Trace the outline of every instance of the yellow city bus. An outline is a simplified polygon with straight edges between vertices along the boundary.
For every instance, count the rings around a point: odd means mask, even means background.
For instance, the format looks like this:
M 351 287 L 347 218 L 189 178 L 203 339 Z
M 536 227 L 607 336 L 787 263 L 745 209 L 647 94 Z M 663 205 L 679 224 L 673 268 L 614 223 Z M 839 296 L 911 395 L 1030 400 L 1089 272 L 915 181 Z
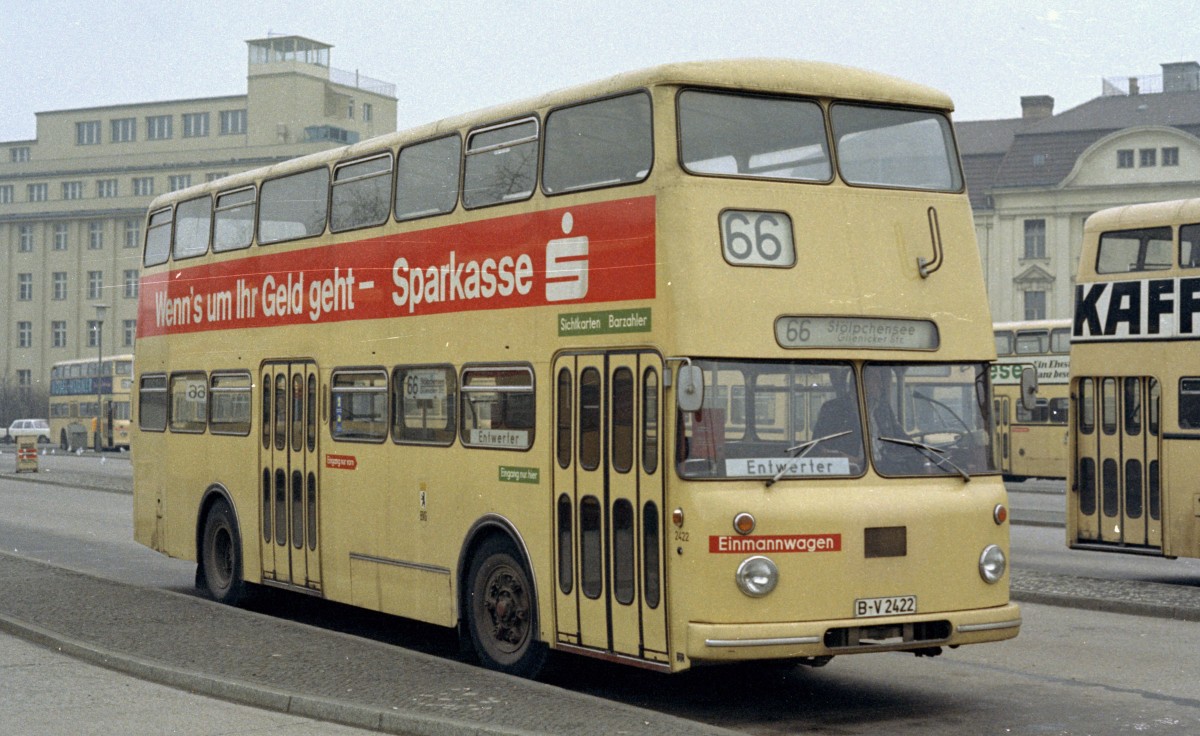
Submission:
M 130 445 L 131 389 L 133 378 L 133 356 L 129 354 L 60 361 L 52 365 L 49 402 L 49 421 L 52 439 L 56 439 L 61 449 L 82 449 L 89 446 L 96 450 L 128 449 Z
M 161 196 L 149 208 L 138 324 L 134 497 L 136 540 L 171 556 L 198 561 L 198 583 L 219 601 L 236 601 L 249 583 L 279 587 L 457 629 L 485 666 L 530 677 L 551 648 L 663 671 L 734 660 L 788 660 L 821 665 L 834 655 L 902 650 L 932 656 L 944 647 L 1014 638 L 1022 620 L 1009 596 L 1007 507 L 990 440 L 991 321 L 945 95 L 922 86 L 846 67 L 777 59 L 666 65 L 389 135 Z
M 1068 462 L 1068 379 L 1071 321 L 1064 320 L 1038 320 L 995 323 L 994 330 L 997 359 L 991 369 L 996 434 L 995 439 L 998 466 L 1007 479 L 1023 479 L 1032 477 L 1066 478 Z M 1036 369 L 1038 398 L 1035 406 L 1027 407 L 1021 400 L 1021 372 L 1026 366 Z
M 1171 557 L 1200 557 L 1200 497 L 1195 480 L 1200 456 L 1200 323 L 1195 317 L 1200 301 L 1200 198 L 1106 209 L 1086 220 L 1076 289 L 1070 365 L 1072 408 L 1071 460 L 1067 499 L 1067 536 L 1070 547 Z

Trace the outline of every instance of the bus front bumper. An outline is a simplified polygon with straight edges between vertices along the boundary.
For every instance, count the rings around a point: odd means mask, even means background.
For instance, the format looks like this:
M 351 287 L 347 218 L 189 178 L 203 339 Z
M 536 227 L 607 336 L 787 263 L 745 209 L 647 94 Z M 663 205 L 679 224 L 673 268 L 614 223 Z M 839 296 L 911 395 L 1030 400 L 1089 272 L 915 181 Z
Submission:
M 858 653 L 920 650 L 1004 640 L 1016 637 L 1022 624 L 1018 604 L 1010 603 L 1000 607 L 914 616 L 844 619 L 813 622 L 758 624 L 718 624 L 690 622 L 687 628 L 687 656 L 695 662 L 820 657 Z

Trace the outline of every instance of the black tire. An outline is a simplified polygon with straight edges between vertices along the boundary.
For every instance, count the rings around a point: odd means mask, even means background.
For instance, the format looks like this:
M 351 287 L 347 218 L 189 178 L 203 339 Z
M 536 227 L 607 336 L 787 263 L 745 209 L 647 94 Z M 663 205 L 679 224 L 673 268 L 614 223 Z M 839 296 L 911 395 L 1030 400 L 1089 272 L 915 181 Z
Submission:
M 219 602 L 231 605 L 237 604 L 245 597 L 246 589 L 242 574 L 242 560 L 240 536 L 232 512 L 227 503 L 220 501 L 211 506 L 206 518 L 202 539 L 197 583 L 210 597 Z
M 526 678 L 535 678 L 544 666 L 548 651 L 544 643 L 538 640 L 537 602 L 529 573 L 512 544 L 503 538 L 493 538 L 486 541 L 477 551 L 470 564 L 467 582 L 465 611 L 472 648 L 484 667 Z

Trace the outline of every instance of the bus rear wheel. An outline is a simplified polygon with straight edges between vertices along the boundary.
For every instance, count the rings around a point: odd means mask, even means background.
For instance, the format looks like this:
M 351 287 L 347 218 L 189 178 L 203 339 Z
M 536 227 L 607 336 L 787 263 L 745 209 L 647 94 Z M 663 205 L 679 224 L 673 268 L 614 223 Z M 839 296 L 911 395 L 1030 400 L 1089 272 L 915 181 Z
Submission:
M 242 575 L 240 536 L 231 510 L 227 503 L 221 501 L 212 505 L 207 513 L 202 539 L 197 584 L 216 601 L 232 605 L 241 601 L 246 593 Z
M 472 648 L 485 667 L 522 677 L 533 678 L 541 671 L 547 656 L 547 647 L 537 639 L 536 599 L 530 577 L 511 543 L 499 538 L 493 538 L 484 543 L 472 559 L 468 576 L 466 615 Z

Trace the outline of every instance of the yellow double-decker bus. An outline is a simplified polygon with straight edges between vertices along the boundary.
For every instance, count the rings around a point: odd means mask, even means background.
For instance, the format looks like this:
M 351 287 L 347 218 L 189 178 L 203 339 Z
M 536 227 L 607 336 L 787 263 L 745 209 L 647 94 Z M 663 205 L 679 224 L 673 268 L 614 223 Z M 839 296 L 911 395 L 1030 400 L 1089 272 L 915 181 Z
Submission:
M 1007 498 L 991 450 L 989 363 L 995 356 L 982 276 L 945 95 L 920 85 L 845 67 L 780 60 L 682 63 L 645 70 L 389 135 L 161 196 L 149 210 L 138 322 L 134 498 L 136 539 L 159 551 L 198 562 L 198 582 L 217 600 L 236 601 L 250 583 L 284 588 L 457 629 L 487 667 L 532 676 L 552 648 L 664 671 L 733 660 L 792 660 L 821 665 L 834 655 L 902 650 L 921 654 L 1018 635 L 1019 608 L 1009 600 Z
M 1064 320 L 1037 320 L 995 323 L 994 331 L 997 360 L 991 367 L 995 421 L 995 445 L 998 466 L 1006 478 L 1019 480 L 1032 477 L 1049 478 L 1066 478 L 1068 462 L 1068 416 L 1069 402 L 1068 381 L 1071 321 Z M 1038 396 L 1035 405 L 1028 406 L 1021 399 L 1021 373 L 1027 366 L 1036 370 Z
M 1077 281 L 1070 364 L 1072 407 L 1071 460 L 1067 499 L 1067 538 L 1071 547 L 1172 557 L 1200 557 L 1200 495 L 1194 478 L 1200 465 L 1200 249 L 1200 198 L 1120 207 L 1097 212 L 1086 220 Z
M 49 420 L 51 437 L 64 450 L 90 447 L 96 450 L 128 449 L 130 445 L 131 389 L 133 378 L 133 356 L 129 354 L 61 361 L 52 365 L 49 402 Z

